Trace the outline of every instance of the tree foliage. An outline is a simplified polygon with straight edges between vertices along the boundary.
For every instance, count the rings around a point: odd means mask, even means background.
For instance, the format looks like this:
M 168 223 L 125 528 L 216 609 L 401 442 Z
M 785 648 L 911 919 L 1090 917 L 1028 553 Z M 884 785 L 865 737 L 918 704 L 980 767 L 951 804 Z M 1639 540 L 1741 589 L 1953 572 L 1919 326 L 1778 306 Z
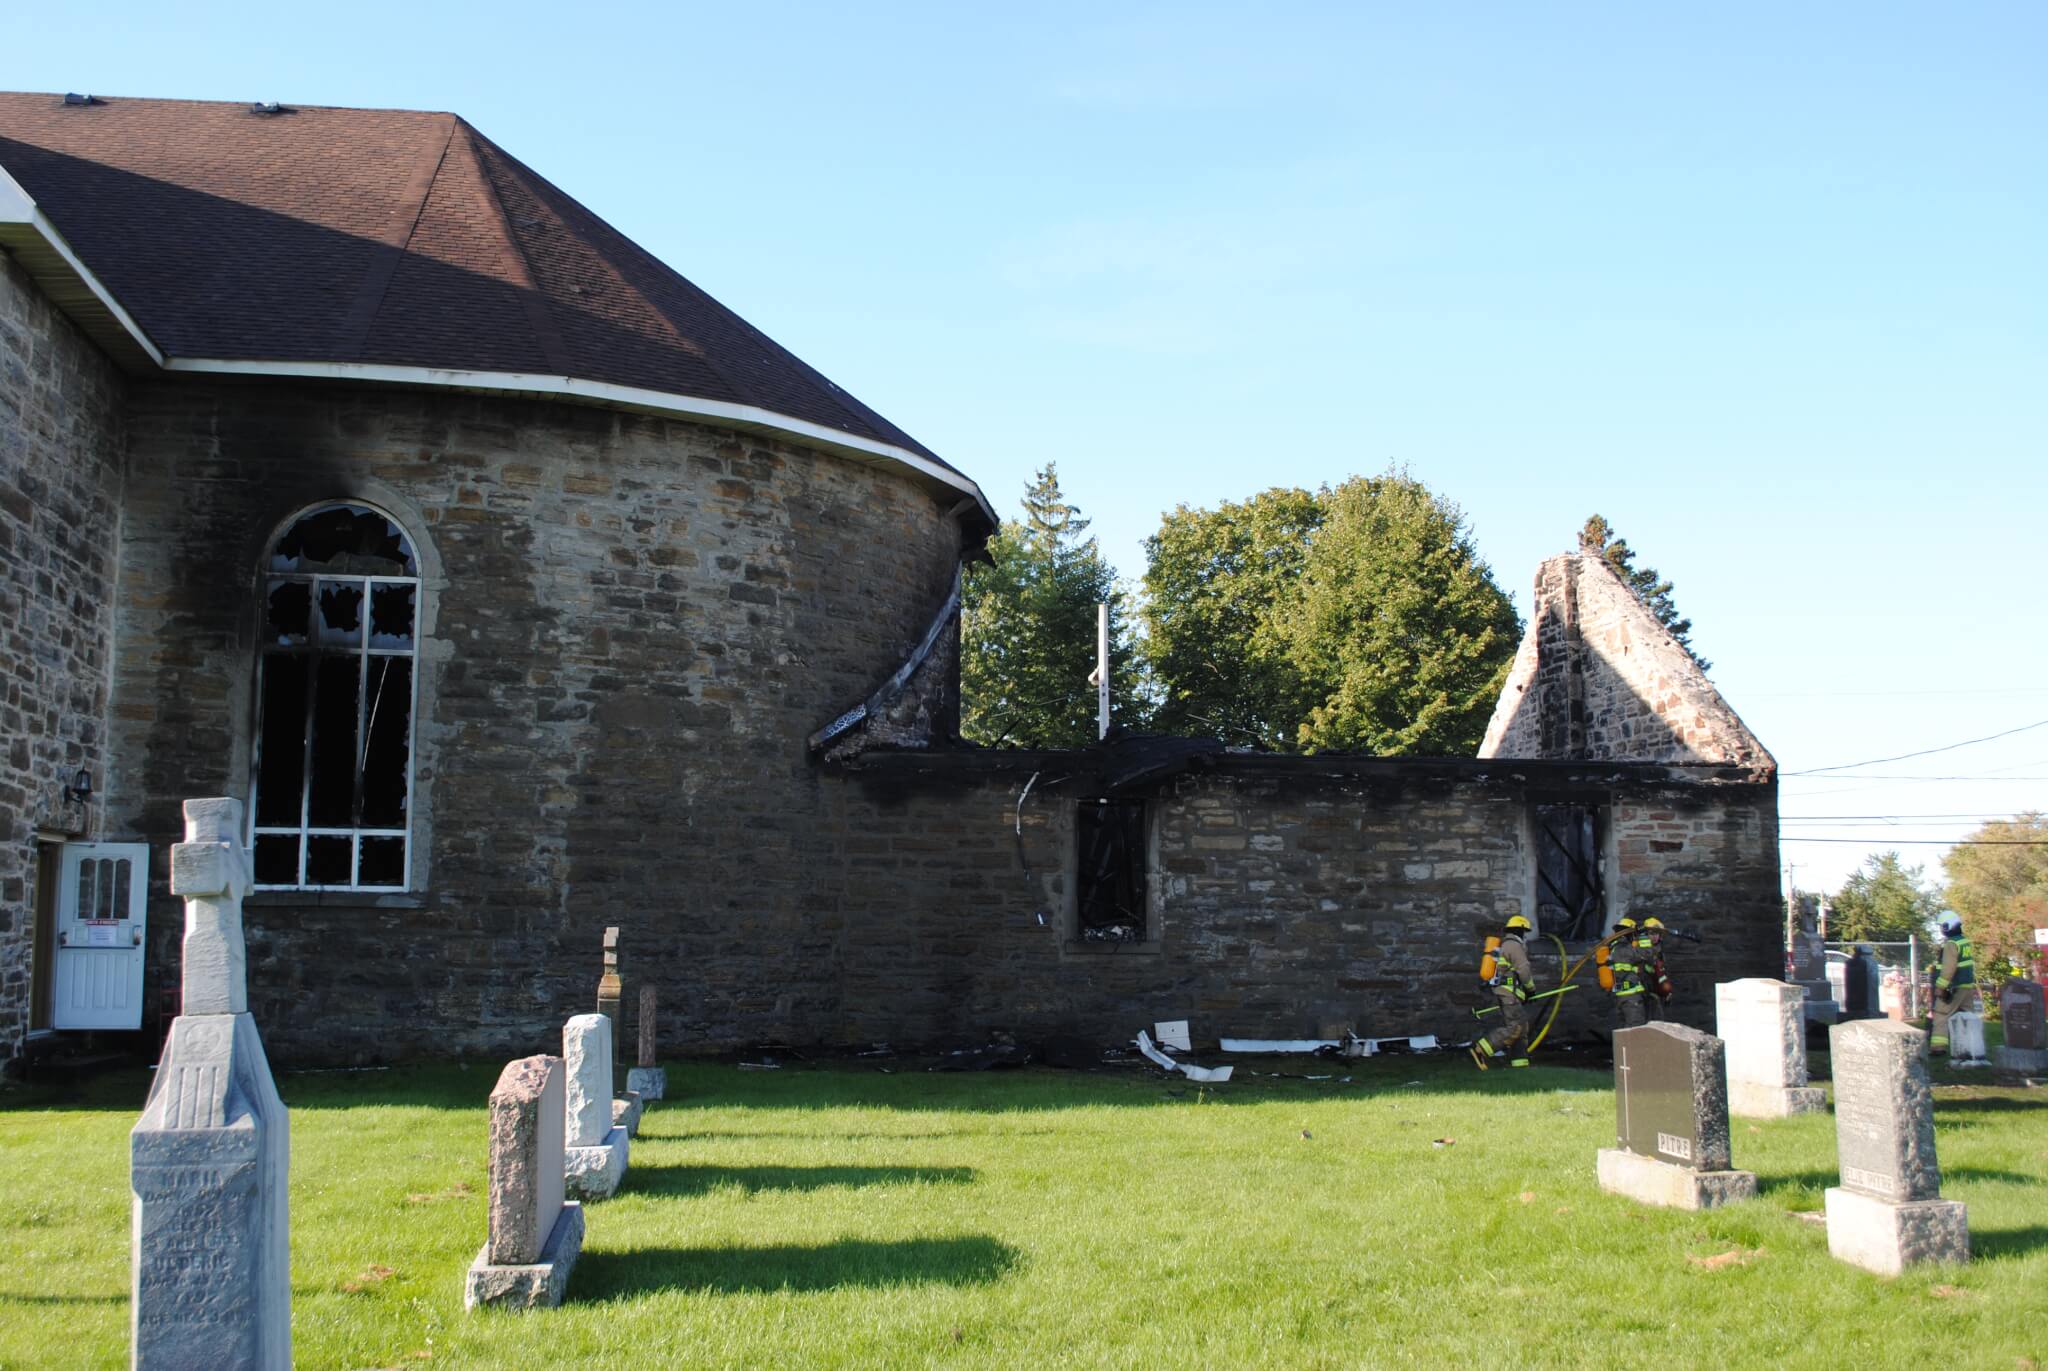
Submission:
M 1675 602 L 1673 584 L 1651 567 L 1636 565 L 1637 552 L 1615 533 L 1604 517 L 1596 513 L 1587 519 L 1578 537 L 1581 549 L 1601 556 L 1611 565 L 1704 672 L 1711 669 L 1712 664 L 1695 650 L 1690 642 L 1691 620 L 1681 616 Z
M 1925 885 L 1922 867 L 1903 865 L 1897 851 L 1874 854 L 1866 859 L 1864 869 L 1852 874 L 1829 903 L 1828 934 L 1831 940 L 1851 942 L 1905 941 L 1909 936 L 1929 937 L 1932 922 L 1942 907 L 1941 893 Z
M 1232 744 L 1283 750 L 1295 745 L 1302 713 L 1302 677 L 1273 628 L 1274 608 L 1297 588 L 1313 535 L 1323 522 L 1324 508 L 1318 497 L 1304 490 L 1278 488 L 1211 510 L 1177 507 L 1146 542 L 1145 654 L 1160 695 L 1153 726 L 1169 733 L 1214 735 Z
M 1392 472 L 1309 493 L 1280 489 L 1210 511 L 1179 508 L 1148 543 L 1147 653 L 1161 697 L 1159 726 L 1281 748 L 1366 751 L 1387 755 L 1465 755 L 1477 749 L 1519 639 L 1520 624 L 1511 603 L 1476 554 L 1457 506 L 1401 472 Z
M 1984 824 L 1965 841 L 1979 845 L 1956 845 L 1944 859 L 1949 905 L 1963 920 L 1966 933 L 1979 950 L 1980 964 L 1991 958 L 2009 959 L 2030 967 L 2035 951 L 2032 930 L 2048 926 L 2048 816 L 2030 810 L 2010 820 Z
M 1054 465 L 1048 464 L 1025 491 L 1022 520 L 1005 522 L 988 544 L 990 563 L 970 565 L 964 579 L 961 624 L 962 736 L 984 745 L 1035 748 L 1080 748 L 1097 739 L 1097 693 L 1087 680 L 1094 668 L 1098 602 L 1111 605 L 1111 661 L 1118 672 L 1133 661 L 1129 629 L 1113 569 L 1101 557 L 1095 538 L 1082 536 L 1090 524 L 1061 493 Z M 1120 724 L 1138 700 L 1138 692 L 1120 688 L 1113 697 L 1112 719 Z

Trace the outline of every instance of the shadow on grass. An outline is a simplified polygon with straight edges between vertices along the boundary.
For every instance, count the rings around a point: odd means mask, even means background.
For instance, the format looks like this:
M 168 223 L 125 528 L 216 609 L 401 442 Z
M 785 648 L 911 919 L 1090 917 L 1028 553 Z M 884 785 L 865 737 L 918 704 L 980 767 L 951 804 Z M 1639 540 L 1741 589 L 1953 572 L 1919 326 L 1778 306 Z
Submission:
M 876 1288 L 917 1284 L 984 1285 L 997 1281 L 1020 1262 L 1021 1253 L 987 1236 L 878 1241 L 847 1239 L 816 1246 L 786 1245 L 755 1248 L 643 1248 L 625 1252 L 585 1251 L 575 1269 L 573 1299 L 584 1300 L 625 1297 L 670 1290 L 689 1290 L 719 1293 L 807 1292 L 851 1288 Z
M 1971 1255 L 1975 1259 L 2025 1255 L 2048 1247 L 2048 1227 L 2038 1225 L 2012 1229 L 1981 1229 L 1972 1224 L 1970 1233 Z
M 1761 1195 L 1768 1195 L 1781 1190 L 1803 1189 L 1820 1190 L 1839 1185 L 1839 1174 L 1832 1169 L 1815 1169 L 1806 1171 L 1772 1174 L 1758 1173 L 1758 1190 Z
M 828 1166 L 806 1167 L 771 1165 L 745 1167 L 636 1164 L 629 1168 L 622 1193 L 680 1196 L 700 1195 L 729 1186 L 751 1191 L 809 1191 L 832 1188 L 853 1188 L 910 1183 L 967 1184 L 977 1177 L 972 1167 L 868 1166 Z
M 2031 1112 L 2048 1109 L 2048 1099 L 2028 1099 L 2004 1097 L 1937 1097 L 1934 1102 L 1936 1114 L 2009 1113 Z
M 95 1296 L 85 1295 L 37 1295 L 0 1291 L 0 1308 L 12 1304 L 54 1306 L 79 1305 L 125 1305 L 129 1299 L 128 1293 Z

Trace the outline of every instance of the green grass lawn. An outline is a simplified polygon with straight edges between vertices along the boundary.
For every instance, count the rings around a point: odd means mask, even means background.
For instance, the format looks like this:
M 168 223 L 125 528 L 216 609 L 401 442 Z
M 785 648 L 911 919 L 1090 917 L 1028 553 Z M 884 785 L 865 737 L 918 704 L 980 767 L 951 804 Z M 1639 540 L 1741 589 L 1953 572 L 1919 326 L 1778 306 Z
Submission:
M 717 1065 L 670 1066 L 671 1099 L 648 1112 L 620 1195 L 589 1208 L 586 1247 L 562 1309 L 519 1315 L 463 1312 L 462 1275 L 485 1236 L 485 1098 L 497 1072 L 484 1066 L 280 1077 L 292 1115 L 293 1343 L 301 1367 L 1282 1366 L 2023 1367 L 2048 1355 L 2048 1092 L 1937 1071 L 1937 1125 L 1946 1196 L 1968 1202 L 1976 1260 L 1884 1280 L 1830 1260 L 1823 1230 L 1793 1215 L 1817 1209 L 1836 1168 L 1832 1116 L 1734 1126 L 1735 1164 L 1760 1175 L 1758 1201 L 1703 1215 L 1650 1209 L 1597 1191 L 1593 1155 L 1614 1136 L 1609 1073 L 1559 1066 L 1483 1075 L 1451 1056 L 1372 1059 L 1325 1082 L 1257 1077 L 1203 1090 L 1139 1073 L 1010 1072 L 968 1076 L 853 1068 L 749 1073 Z M 126 1072 L 62 1093 L 23 1087 L 0 1094 L 0 1367 L 125 1366 L 129 1243 L 128 1141 L 147 1078 Z

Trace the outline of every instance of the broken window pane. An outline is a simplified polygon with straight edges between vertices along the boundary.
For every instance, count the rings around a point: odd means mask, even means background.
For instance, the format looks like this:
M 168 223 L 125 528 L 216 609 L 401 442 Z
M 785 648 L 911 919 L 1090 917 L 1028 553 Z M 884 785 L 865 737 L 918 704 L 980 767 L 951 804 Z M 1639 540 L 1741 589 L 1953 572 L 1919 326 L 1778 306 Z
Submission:
M 311 835 L 308 840 L 307 884 L 314 886 L 332 885 L 346 886 L 351 884 L 352 850 L 352 839 L 345 836 Z
M 1081 940 L 1092 942 L 1141 942 L 1146 934 L 1146 852 L 1143 802 L 1134 801 L 1082 802 L 1076 808 L 1077 881 L 1076 900 L 1078 933 Z
M 377 582 L 372 585 L 371 602 L 370 647 L 378 649 L 409 649 L 413 646 L 415 586 L 409 583 Z
M 91 919 L 97 916 L 94 912 L 96 896 L 98 862 L 93 860 L 83 860 L 79 868 L 76 916 L 81 919 Z
M 280 581 L 272 583 L 268 596 L 267 613 L 268 642 L 280 645 L 303 644 L 306 639 L 311 602 L 311 584 L 303 581 Z
M 400 838 L 364 836 L 361 840 L 360 870 L 357 883 L 362 886 L 391 887 L 403 886 L 405 879 L 404 861 L 405 853 L 405 840 Z
M 1604 812 L 1597 806 L 1558 803 L 1534 806 L 1537 883 L 1536 897 L 1540 912 L 1551 914 L 1550 924 L 1539 920 L 1539 929 L 1570 939 L 1598 937 L 1604 930 L 1605 898 L 1602 859 L 1604 832 Z M 1563 927 L 1551 926 L 1561 920 Z
M 131 893 L 132 863 L 127 859 L 116 859 L 109 863 L 112 878 L 108 912 L 104 917 L 115 919 L 128 918 Z
M 380 513 L 354 506 L 332 506 L 303 516 L 279 540 L 271 559 L 271 570 L 282 572 L 330 571 L 360 575 L 417 576 L 417 568 L 411 548 L 403 533 Z
M 319 637 L 323 646 L 358 647 L 361 642 L 361 615 L 363 588 L 360 583 L 321 581 L 319 585 Z
M 365 738 L 363 753 L 361 826 L 368 827 L 397 828 L 405 823 L 409 772 L 411 727 L 412 663 L 410 657 L 369 657 Z
M 253 860 L 255 883 L 259 885 L 297 885 L 299 881 L 299 852 L 300 838 L 298 834 L 281 835 L 259 834 L 255 838 Z
M 355 822 L 359 704 L 360 658 L 351 655 L 321 659 L 317 662 L 312 721 L 311 773 L 307 789 L 308 824 L 319 827 L 353 827 Z
M 267 654 L 259 660 L 261 722 L 255 823 L 260 826 L 296 825 L 301 817 L 307 697 L 308 659 L 295 655 Z

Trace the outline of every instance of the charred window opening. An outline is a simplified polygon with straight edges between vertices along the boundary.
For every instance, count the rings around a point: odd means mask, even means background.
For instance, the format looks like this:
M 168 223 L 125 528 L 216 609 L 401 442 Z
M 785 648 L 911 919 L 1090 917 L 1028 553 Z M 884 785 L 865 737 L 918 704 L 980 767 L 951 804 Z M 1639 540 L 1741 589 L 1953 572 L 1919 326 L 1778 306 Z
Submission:
M 1537 888 L 1536 901 L 1554 921 L 1561 919 L 1562 927 L 1544 927 L 1542 931 L 1571 939 L 1596 938 L 1605 931 L 1606 892 L 1602 856 L 1605 847 L 1606 817 L 1603 806 L 1547 802 L 1534 806 Z
M 1132 943 L 1146 940 L 1146 849 L 1144 804 L 1139 801 L 1081 801 L 1076 812 L 1077 881 L 1076 888 L 1077 935 L 1085 943 Z
M 360 506 L 333 505 L 307 512 L 280 537 L 268 558 L 256 695 L 258 711 L 251 810 L 255 883 L 270 888 L 402 889 L 407 885 L 419 587 L 417 563 L 405 534 L 383 514 Z

